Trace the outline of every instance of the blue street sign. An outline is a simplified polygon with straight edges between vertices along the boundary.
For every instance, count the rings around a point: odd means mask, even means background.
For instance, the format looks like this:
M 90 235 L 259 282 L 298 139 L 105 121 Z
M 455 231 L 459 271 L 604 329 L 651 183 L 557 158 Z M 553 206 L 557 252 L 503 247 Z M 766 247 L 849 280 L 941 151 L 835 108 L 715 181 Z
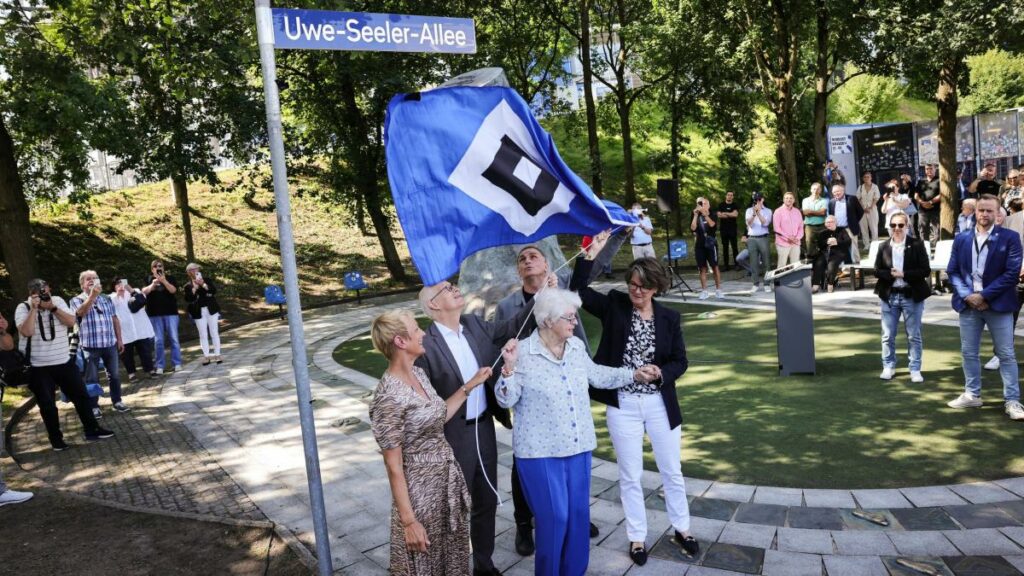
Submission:
M 470 19 L 424 16 L 289 9 L 273 8 L 272 16 L 275 49 L 315 49 L 330 50 L 454 53 L 476 53 L 474 21 Z

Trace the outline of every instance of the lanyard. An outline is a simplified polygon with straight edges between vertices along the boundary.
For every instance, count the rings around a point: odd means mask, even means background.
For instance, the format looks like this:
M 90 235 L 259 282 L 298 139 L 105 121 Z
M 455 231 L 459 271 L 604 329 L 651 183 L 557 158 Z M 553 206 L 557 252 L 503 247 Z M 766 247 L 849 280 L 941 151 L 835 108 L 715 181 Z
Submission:
M 991 238 L 991 233 L 979 247 L 977 241 L 977 237 L 975 236 L 972 243 L 975 251 L 975 258 L 973 264 L 972 276 L 976 281 L 980 282 L 983 276 L 983 271 L 981 268 L 981 253 L 987 250 L 987 246 Z

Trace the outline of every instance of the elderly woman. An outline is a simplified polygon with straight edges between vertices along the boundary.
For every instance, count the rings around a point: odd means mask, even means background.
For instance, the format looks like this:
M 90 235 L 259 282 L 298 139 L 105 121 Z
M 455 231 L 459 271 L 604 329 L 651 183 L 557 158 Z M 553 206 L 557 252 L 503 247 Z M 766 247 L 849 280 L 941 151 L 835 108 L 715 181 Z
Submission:
M 649 382 L 657 378 L 658 368 L 650 365 L 614 368 L 597 365 L 589 358 L 583 343 L 573 335 L 581 298 L 568 290 L 549 288 L 535 296 L 534 314 L 538 327 L 520 346 L 512 339 L 503 349 L 504 366 L 494 394 L 499 405 L 514 410 L 513 451 L 523 491 L 536 522 L 535 575 L 579 576 L 586 573 L 589 559 L 589 521 L 591 453 L 597 446 L 587 389 L 588 385 L 603 389 L 618 388 L 636 381 Z
M 216 291 L 216 285 L 208 278 L 204 278 L 199 265 L 195 263 L 191 263 L 186 266 L 186 271 L 189 281 L 184 288 L 188 313 L 195 323 L 199 334 L 200 346 L 204 356 L 202 364 L 208 366 L 213 360 L 218 364 L 222 363 L 219 329 L 220 312 L 219 305 L 215 297 Z M 212 340 L 213 350 L 210 349 L 210 340 Z
M 371 334 L 374 347 L 387 357 L 389 364 L 376 389 L 370 408 L 372 431 L 382 451 L 393 498 L 391 524 L 390 575 L 465 575 L 469 573 L 469 493 L 462 473 L 444 434 L 444 426 L 458 411 L 472 390 L 485 381 L 492 373 L 489 367 L 482 368 L 457 392 L 444 401 L 439 397 L 422 369 L 413 364 L 424 352 L 424 333 L 409 311 L 389 311 L 377 317 L 372 323 Z
M 851 242 L 850 236 L 843 230 L 838 229 L 835 215 L 829 215 L 825 221 L 825 229 L 817 237 L 818 248 L 819 252 L 813 264 L 812 281 L 812 293 L 817 293 L 823 285 L 827 287 L 829 293 L 833 292 L 838 281 L 838 274 L 841 266 L 849 250 Z
M 896 359 L 896 331 L 900 317 L 903 316 L 908 342 L 908 356 L 911 381 L 917 384 L 924 381 L 921 371 L 922 353 L 921 322 L 925 299 L 932 294 L 927 280 L 931 270 L 927 253 L 923 241 L 908 236 L 910 218 L 901 210 L 889 215 L 890 239 L 880 246 L 874 265 L 877 280 L 875 291 L 881 301 L 882 357 L 883 370 L 879 378 L 890 381 L 895 375 Z
M 578 290 L 584 309 L 602 321 L 602 336 L 594 361 L 601 365 L 634 369 L 647 365 L 654 365 L 658 376 L 650 382 L 634 382 L 616 391 L 592 390 L 591 397 L 607 405 L 607 423 L 618 460 L 620 496 L 625 514 L 625 525 L 631 559 L 640 566 L 646 562 L 647 522 L 643 491 L 640 481 L 643 468 L 643 448 L 645 430 L 650 439 L 657 466 L 663 482 L 667 512 L 675 534 L 674 540 L 687 554 L 696 555 L 700 546 L 690 533 L 690 517 L 681 465 L 681 412 L 675 388 L 676 381 L 686 371 L 687 363 L 679 313 L 654 302 L 654 294 L 666 292 L 670 285 L 665 269 L 654 259 L 640 258 L 630 264 L 625 275 L 628 293 L 612 290 L 606 296 L 586 286 L 593 260 L 604 245 L 607 235 L 602 233 L 592 246 L 585 259 L 578 259 L 571 287 Z

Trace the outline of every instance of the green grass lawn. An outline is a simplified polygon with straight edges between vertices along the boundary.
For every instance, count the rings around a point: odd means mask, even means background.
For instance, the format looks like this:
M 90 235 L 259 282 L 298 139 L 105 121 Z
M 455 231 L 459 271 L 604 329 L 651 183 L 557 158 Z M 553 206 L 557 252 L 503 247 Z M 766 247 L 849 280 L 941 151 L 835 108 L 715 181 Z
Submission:
M 774 312 L 727 308 L 715 309 L 716 318 L 697 318 L 708 307 L 680 305 L 690 368 L 676 385 L 684 419 L 683 471 L 689 476 L 739 483 L 810 488 L 885 488 L 997 479 L 1024 474 L 1023 427 L 1004 416 L 998 372 L 984 372 L 984 397 L 988 403 L 980 410 L 957 411 L 944 405 L 962 391 L 958 329 L 949 327 L 924 326 L 924 384 L 911 384 L 906 368 L 904 335 L 897 342 L 902 349 L 896 380 L 880 381 L 880 327 L 877 321 L 830 317 L 815 320 L 817 375 L 779 378 L 777 369 Z M 373 351 L 367 334 L 346 342 L 335 351 L 336 361 L 375 376 L 386 367 L 383 357 Z M 614 459 L 602 405 L 594 404 L 593 411 L 598 438 L 597 456 Z M 593 347 L 600 337 L 600 326 L 594 318 L 584 313 L 584 323 Z M 645 465 L 655 470 L 652 452 L 647 451 Z M 991 350 L 991 342 L 985 337 L 982 350 Z

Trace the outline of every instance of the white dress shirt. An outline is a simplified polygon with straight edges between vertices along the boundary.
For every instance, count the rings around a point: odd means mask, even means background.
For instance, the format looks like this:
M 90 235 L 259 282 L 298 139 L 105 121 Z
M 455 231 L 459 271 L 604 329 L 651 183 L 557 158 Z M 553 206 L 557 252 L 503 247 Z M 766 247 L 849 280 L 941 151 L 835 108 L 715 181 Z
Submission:
M 453 331 L 442 324 L 434 322 L 445 341 L 457 364 L 464 384 L 470 381 L 475 375 L 480 367 L 473 351 L 463 333 L 464 329 L 460 323 L 458 332 Z M 481 386 L 477 386 L 470 393 L 466 402 L 466 419 L 471 420 L 476 418 L 487 410 L 487 401 L 485 393 Z
M 902 273 L 904 270 L 906 239 L 902 242 L 898 243 L 894 241 L 890 240 L 890 244 L 892 251 L 892 261 L 893 269 L 897 270 Z M 893 288 L 902 288 L 908 285 L 904 279 L 905 278 L 895 278 L 893 284 Z

